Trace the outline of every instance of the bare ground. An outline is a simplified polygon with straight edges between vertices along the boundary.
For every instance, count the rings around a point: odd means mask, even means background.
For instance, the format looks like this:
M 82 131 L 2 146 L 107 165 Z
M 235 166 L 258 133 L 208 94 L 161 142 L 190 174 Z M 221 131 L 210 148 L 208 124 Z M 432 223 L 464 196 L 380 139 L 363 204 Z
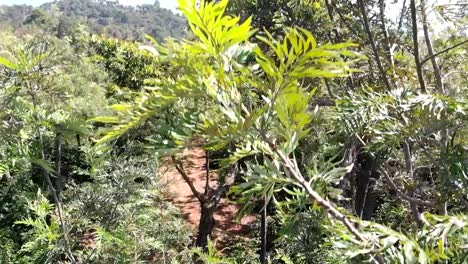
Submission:
M 175 205 L 179 207 L 187 221 L 187 225 L 196 232 L 200 218 L 200 205 L 197 199 L 193 194 L 188 185 L 170 162 L 166 162 L 166 171 L 163 176 L 163 180 L 169 187 L 172 196 L 171 198 Z M 236 223 L 235 219 L 240 207 L 226 198 L 221 198 L 214 217 L 216 221 L 214 232 L 212 239 L 219 245 L 228 245 L 233 236 L 242 235 L 248 235 L 248 225 L 252 224 L 255 220 L 255 216 L 245 216 L 240 223 Z M 196 188 L 200 193 L 204 192 L 206 182 L 205 151 L 200 148 L 193 148 L 183 152 L 186 158 L 184 162 L 184 167 Z M 215 188 L 218 186 L 217 175 L 211 175 L 210 187 Z

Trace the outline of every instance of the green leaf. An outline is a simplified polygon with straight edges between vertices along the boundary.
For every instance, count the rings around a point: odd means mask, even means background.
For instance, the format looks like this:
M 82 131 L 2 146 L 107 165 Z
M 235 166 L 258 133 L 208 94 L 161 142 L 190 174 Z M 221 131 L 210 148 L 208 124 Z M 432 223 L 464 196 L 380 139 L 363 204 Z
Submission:
M 108 124 L 118 124 L 120 123 L 120 119 L 118 117 L 108 116 L 100 116 L 102 117 L 97 117 L 90 119 L 90 121 L 95 122 L 103 123 Z
M 12 70 L 19 70 L 19 69 L 18 65 L 14 62 L 3 57 L 0 57 L 0 64 L 7 68 L 11 69 Z
M 128 104 L 115 104 L 109 107 L 111 108 L 111 109 L 115 111 L 122 111 L 120 112 L 126 111 L 130 111 L 132 108 L 132 106 Z M 101 121 L 97 121 L 95 122 L 99 122 Z M 106 123 L 105 121 L 104 123 Z

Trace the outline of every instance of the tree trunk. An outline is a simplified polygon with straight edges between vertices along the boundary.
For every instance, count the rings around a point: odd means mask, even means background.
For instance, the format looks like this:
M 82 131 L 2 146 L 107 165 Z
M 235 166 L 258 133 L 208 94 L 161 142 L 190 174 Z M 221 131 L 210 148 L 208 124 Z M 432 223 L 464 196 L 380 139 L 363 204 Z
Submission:
M 369 184 L 369 173 L 366 171 L 359 171 L 357 174 L 356 190 L 355 203 L 355 213 L 357 217 L 362 218 L 363 208 L 365 207 L 365 203 Z
M 204 194 L 205 196 L 208 195 L 211 189 L 210 186 L 210 169 L 209 164 L 210 166 L 210 161 L 209 152 L 207 151 L 205 151 L 205 168 L 206 172 L 205 187 Z
M 377 195 L 375 191 L 375 185 L 378 175 L 376 172 L 376 163 L 375 158 L 365 153 L 360 153 L 357 159 L 359 166 L 356 173 L 356 193 L 354 203 L 355 212 L 356 216 L 364 220 L 370 220 L 373 215 L 377 200 Z
M 357 171 L 356 161 L 360 151 L 361 145 L 359 141 L 354 137 L 348 142 L 343 156 L 343 160 L 340 165 L 342 167 L 347 167 L 353 164 L 354 166 L 352 170 L 344 176 L 340 183 L 340 188 L 343 192 L 343 196 L 351 198 L 344 201 L 348 208 L 353 208 L 355 205 L 354 198 L 356 187 L 355 182 L 356 182 L 358 170 Z
M 267 262 L 266 256 L 267 254 L 268 231 L 268 203 L 266 195 L 264 198 L 264 204 L 263 209 L 261 213 L 261 235 L 260 256 L 260 263 L 262 264 L 266 264 Z
M 409 175 L 411 179 L 414 179 L 414 173 L 412 162 L 412 158 L 411 149 L 408 141 L 405 141 L 403 145 L 403 149 L 405 160 L 405 164 L 406 170 Z M 416 223 L 419 228 L 421 228 L 424 224 L 423 216 L 422 215 L 419 211 L 419 209 L 418 205 L 414 202 L 410 201 L 410 208 Z M 410 197 L 414 197 L 414 191 L 413 191 L 409 193 Z
M 55 142 L 55 163 L 56 177 L 56 192 L 59 199 L 64 188 L 64 182 L 65 182 L 63 178 L 61 166 L 62 161 L 62 134 L 60 131 L 56 133 Z
M 76 134 L 76 139 L 78 147 L 81 147 L 81 138 L 79 134 Z
M 217 202 L 209 200 L 208 201 L 201 203 L 201 215 L 198 230 L 198 234 L 196 242 L 196 246 L 202 248 L 203 250 L 207 250 L 208 240 L 212 233 L 215 225 L 214 213 L 217 206 Z
M 205 164 L 206 172 L 206 176 L 205 189 L 204 193 L 200 193 L 195 187 L 192 181 L 189 176 L 185 171 L 183 165 L 181 161 L 177 160 L 175 156 L 171 157 L 176 169 L 190 188 L 195 197 L 200 201 L 201 213 L 198 229 L 198 233 L 196 242 L 196 246 L 201 248 L 206 251 L 208 244 L 208 240 L 212 233 L 214 228 L 215 224 L 214 214 L 216 210 L 222 194 L 226 191 L 226 186 L 222 184 L 217 190 L 212 190 L 209 185 L 210 176 L 209 165 L 209 158 L 210 157 L 206 156 L 206 160 L 207 164 Z
M 426 7 L 425 0 L 421 0 L 421 12 L 423 25 L 423 29 L 426 45 L 428 50 L 428 54 L 430 58 L 433 68 L 436 81 L 437 90 L 441 93 L 443 94 L 445 93 L 444 86 L 440 69 L 438 64 L 434 55 L 434 51 L 431 38 L 430 37 L 426 11 Z
M 371 31 L 368 17 L 366 9 L 363 0 L 358 0 L 358 4 L 361 10 L 361 14 L 363 19 L 364 25 L 365 30 L 372 49 L 374 57 L 378 67 L 381 78 L 384 83 L 387 90 L 391 90 L 391 85 L 388 79 L 385 71 L 382 64 L 375 42 L 373 35 Z
M 398 24 L 397 33 L 400 34 L 401 32 L 400 33 L 403 24 L 403 20 L 406 12 L 406 0 L 403 0 L 402 8 L 401 11 Z
M 410 3 L 410 7 L 412 23 L 412 32 L 414 51 L 414 55 L 419 84 L 420 84 L 420 88 L 423 93 L 426 93 L 426 88 L 422 69 L 422 65 L 420 59 L 419 49 L 418 36 L 417 18 L 416 11 L 416 7 L 415 0 L 411 0 Z
M 386 25 L 385 8 L 385 1 L 383 0 L 379 0 L 380 15 L 381 29 L 383 33 L 384 38 L 384 42 L 386 53 L 387 59 L 389 63 L 389 67 L 392 74 L 393 83 L 394 81 L 395 83 L 395 76 L 396 76 L 394 67 L 394 63 L 393 54 L 391 46 L 390 41 L 388 30 Z
M 361 215 L 363 220 L 370 221 L 372 217 L 374 214 L 375 209 L 377 205 L 377 198 L 378 196 L 375 190 L 375 187 L 376 179 L 372 177 L 374 176 L 372 172 L 372 175 L 370 176 L 367 188 L 366 198 L 363 206 Z

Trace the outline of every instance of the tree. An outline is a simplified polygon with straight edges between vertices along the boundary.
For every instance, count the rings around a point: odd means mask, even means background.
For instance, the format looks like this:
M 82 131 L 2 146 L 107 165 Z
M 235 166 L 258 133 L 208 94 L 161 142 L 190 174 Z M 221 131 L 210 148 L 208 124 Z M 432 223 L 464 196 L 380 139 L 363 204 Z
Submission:
M 362 221 L 344 212 L 331 200 L 336 198 L 327 186 L 340 181 L 350 168 L 333 167 L 325 170 L 310 170 L 300 165 L 296 156 L 300 141 L 310 133 L 310 126 L 315 113 L 309 109 L 315 91 L 304 86 L 303 78 L 336 78 L 348 76 L 354 69 L 350 67 L 353 59 L 359 56 L 349 50 L 356 45 L 349 43 L 318 45 L 311 33 L 306 30 L 293 28 L 285 31 L 284 39 L 278 40 L 266 31 L 266 37 L 258 36 L 258 40 L 268 46 L 268 53 L 247 43 L 254 31 L 250 28 L 251 18 L 240 24 L 235 24 L 232 18 L 222 16 L 228 2 L 208 3 L 202 1 L 200 11 L 196 7 L 196 1 L 180 1 L 181 9 L 187 17 L 191 28 L 197 39 L 191 42 L 173 43 L 163 47 L 156 43 L 161 62 L 169 66 L 170 75 L 162 76 L 158 86 L 143 95 L 132 105 L 113 107 L 123 110 L 111 119 L 117 125 L 114 130 L 102 138 L 100 142 L 111 140 L 144 123 L 151 118 L 156 117 L 157 133 L 152 140 L 156 149 L 172 149 L 170 153 L 189 147 L 195 137 L 204 138 L 204 149 L 219 149 L 229 144 L 234 144 L 236 148 L 225 161 L 225 165 L 235 163 L 241 158 L 252 157 L 244 173 L 246 182 L 238 185 L 244 200 L 249 201 L 253 198 L 267 196 L 276 201 L 281 190 L 287 191 L 294 204 L 300 206 L 315 205 L 324 209 L 330 219 L 331 237 L 336 243 L 346 243 L 345 255 L 349 258 L 368 259 L 374 262 L 383 263 L 401 258 L 417 259 L 422 263 L 429 263 L 447 257 L 443 251 L 424 251 L 433 246 L 420 246 L 417 241 L 380 224 Z M 440 105 L 439 99 L 422 95 L 408 98 L 415 106 L 412 118 L 431 118 L 436 107 L 426 113 L 424 105 Z M 455 232 L 466 232 L 463 217 L 441 218 L 425 214 L 441 228 Z M 393 130 L 392 124 L 378 122 L 381 117 L 370 111 L 370 118 L 377 118 L 377 128 L 380 124 Z M 245 61 L 246 56 L 253 53 L 256 57 L 256 63 L 250 64 Z M 390 139 L 384 137 L 387 142 L 402 142 L 400 136 Z M 435 234 L 427 243 L 438 241 L 442 238 Z M 456 110 L 463 102 L 451 102 Z M 450 221 L 462 221 L 456 226 L 450 226 Z M 448 250 L 456 258 L 456 247 Z M 356 108 L 352 104 L 360 100 L 354 97 L 350 109 Z M 353 248 L 362 248 L 356 255 Z M 370 138 L 356 134 L 359 139 Z M 446 108 L 446 113 L 456 113 Z M 406 122 L 395 127 L 406 126 Z M 380 102 L 374 99 L 368 102 Z M 410 174 L 414 169 L 407 169 Z M 394 117 L 396 122 L 401 118 Z
M 8 126 L 14 126 L 15 122 L 21 124 L 12 131 L 20 134 L 20 136 L 12 134 L 12 144 L 8 150 L 4 165 L 8 171 L 18 174 L 26 173 L 21 169 L 30 170 L 31 178 L 38 176 L 34 175 L 39 171 L 42 176 L 41 182 L 45 183 L 56 208 L 67 256 L 70 261 L 75 261 L 71 252 L 70 241 L 67 234 L 70 227 L 65 223 L 62 197 L 62 193 L 69 178 L 65 173 L 62 162 L 65 151 L 65 146 L 77 137 L 87 133 L 86 119 L 91 110 L 85 102 L 92 104 L 94 109 L 99 108 L 96 103 L 100 98 L 98 89 L 94 90 L 93 96 L 95 100 L 90 100 L 91 93 L 87 93 L 86 89 L 94 88 L 91 81 L 79 86 L 80 77 L 85 79 L 92 77 L 81 72 L 75 73 L 78 69 L 65 65 L 65 60 L 72 59 L 71 52 L 65 44 L 57 39 L 36 37 L 24 43 L 14 43 L 17 45 L 8 53 L 9 57 L 0 57 L 2 83 L 4 86 L 2 96 L 2 118 Z M 25 154 L 21 159 L 29 165 L 17 169 L 15 160 L 19 153 L 14 151 L 14 145 L 23 147 L 21 152 Z M 71 85 L 72 79 L 76 84 Z M 100 103 L 105 103 L 104 99 Z
M 25 30 L 32 25 L 36 25 L 45 30 L 50 31 L 60 31 L 58 36 L 62 37 L 64 32 L 69 26 L 68 22 L 71 18 L 74 23 L 88 26 L 91 33 L 102 34 L 113 37 L 121 37 L 128 40 L 134 40 L 145 41 L 145 34 L 152 33 L 154 37 L 160 41 L 170 37 L 181 38 L 185 36 L 185 29 L 186 21 L 180 16 L 175 14 L 170 10 L 161 8 L 158 1 L 151 5 L 143 5 L 136 8 L 129 6 L 118 5 L 116 1 L 101 1 L 85 0 L 81 1 L 71 0 L 63 0 L 52 3 L 46 3 L 36 8 L 29 6 L 8 6 L 2 7 L 4 14 L 1 19 L 2 24 L 13 27 L 14 30 Z M 133 30 L 135 27 L 140 28 L 139 33 Z
M 0 43 L 0 195 L 0 262 L 42 262 L 111 263 L 143 262 L 276 263 L 466 263 L 467 225 L 467 90 L 463 5 L 432 5 L 428 2 L 350 1 L 208 1 L 180 0 L 181 8 L 191 32 L 189 39 L 164 39 L 160 32 L 177 31 L 177 20 L 166 19 L 169 13 L 152 5 L 129 8 L 107 1 L 63 1 L 43 6 L 43 10 L 60 10 L 58 22 L 45 30 L 39 25 L 20 26 L 13 35 L 5 33 Z M 190 188 L 202 211 L 195 249 L 190 249 L 190 231 L 184 228 L 184 217 L 168 197 L 166 189 L 160 181 L 162 163 L 175 168 Z M 238 218 L 247 213 L 259 215 L 250 233 L 239 242 L 228 237 L 228 245 L 209 241 L 216 224 L 213 215 L 222 196 L 242 205 Z M 205 188 L 196 189 L 184 154 L 192 148 L 202 148 L 206 154 L 206 167 L 198 168 L 206 181 Z M 90 29 L 140 39 L 152 18 L 158 20 L 150 30 L 156 36 L 141 43 L 89 35 L 81 24 L 88 24 Z M 443 31 L 434 23 L 434 13 L 448 19 Z M 1 8 L 17 15 L 28 15 L 33 9 Z M 398 18 L 388 16 L 388 9 L 402 10 Z M 7 11 L 1 22 L 16 23 Z M 94 22 L 104 19 L 108 25 L 103 27 Z M 119 24 L 126 14 L 128 25 Z
M 142 145 L 133 137 L 123 142 L 127 145 L 110 148 L 101 148 L 94 146 L 93 136 L 97 126 L 103 124 L 90 122 L 89 119 L 107 112 L 108 100 L 115 102 L 121 98 L 106 96 L 106 87 L 113 84 L 113 79 L 89 56 L 86 41 L 78 33 L 62 41 L 50 35 L 20 38 L 5 34 L 0 44 L 2 57 L 0 57 L 0 138 L 4 143 L 0 148 L 0 190 L 1 196 L 0 223 L 0 261 L 24 263 L 36 262 L 43 263 L 71 262 L 78 263 L 104 263 L 134 261 L 178 260 L 182 263 L 188 263 L 189 230 L 183 227 L 183 221 L 177 208 L 167 200 L 167 192 L 159 181 L 158 164 L 154 156 L 144 153 Z M 140 129 L 138 136 L 146 133 Z

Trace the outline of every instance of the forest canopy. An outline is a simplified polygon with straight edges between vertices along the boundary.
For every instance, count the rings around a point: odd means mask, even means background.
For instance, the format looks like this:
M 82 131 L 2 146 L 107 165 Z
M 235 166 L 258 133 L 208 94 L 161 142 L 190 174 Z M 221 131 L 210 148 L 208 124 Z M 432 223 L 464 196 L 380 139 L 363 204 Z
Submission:
M 154 4 L 147 4 L 135 6 L 125 6 L 120 4 L 116 1 L 110 1 L 102 0 L 98 1 L 92 0 L 60 0 L 44 4 L 36 8 L 26 5 L 0 6 L 0 28 L 30 32 L 27 28 L 31 25 L 47 28 L 50 34 L 56 34 L 61 38 L 66 36 L 73 32 L 78 26 L 86 26 L 89 33 L 102 34 L 111 37 L 128 40 L 145 40 L 145 34 L 148 34 L 161 41 L 168 37 L 179 38 L 185 36 L 186 28 L 186 21 L 182 16 L 175 14 L 170 10 L 161 8 L 157 0 Z
M 27 6 L 0 6 L 0 147 L 0 263 L 332 263 L 468 263 L 468 120 L 466 4 L 457 2 L 362 0 L 353 1 L 245 0 L 233 1 L 179 0 L 180 16 L 156 4 L 128 8 L 111 1 L 84 1 L 60 0 L 34 8 Z

